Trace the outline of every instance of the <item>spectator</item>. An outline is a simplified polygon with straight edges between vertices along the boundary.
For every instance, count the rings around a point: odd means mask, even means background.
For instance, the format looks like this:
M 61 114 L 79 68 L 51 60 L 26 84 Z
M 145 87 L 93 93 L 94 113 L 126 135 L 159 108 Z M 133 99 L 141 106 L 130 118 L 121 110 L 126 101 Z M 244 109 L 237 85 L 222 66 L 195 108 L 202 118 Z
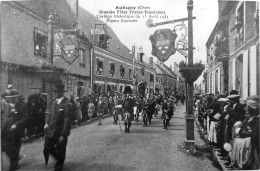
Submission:
M 95 106 L 93 102 L 93 99 L 90 99 L 90 103 L 88 105 L 88 116 L 92 122 L 93 115 L 95 110 Z
M 76 104 L 76 124 L 80 125 L 81 120 L 82 118 L 82 114 L 80 100 L 78 96 L 76 99 L 75 106 Z

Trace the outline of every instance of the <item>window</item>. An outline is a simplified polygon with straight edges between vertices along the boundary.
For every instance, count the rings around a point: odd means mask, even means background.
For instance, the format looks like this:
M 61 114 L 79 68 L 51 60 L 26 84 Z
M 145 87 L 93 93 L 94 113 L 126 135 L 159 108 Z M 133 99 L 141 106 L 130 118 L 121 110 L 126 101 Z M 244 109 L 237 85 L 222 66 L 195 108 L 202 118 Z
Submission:
M 150 82 L 154 82 L 154 75 L 152 74 L 150 74 Z
M 103 59 L 99 58 L 95 58 L 97 59 L 96 68 L 96 74 L 99 75 L 103 75 Z
M 72 87 L 73 87 L 72 83 L 72 79 L 70 77 L 68 80 L 67 91 L 70 91 L 68 92 L 72 91 Z
M 81 67 L 85 67 L 86 63 L 85 51 L 81 49 L 80 48 L 79 53 L 80 63 L 79 64 Z
M 47 57 L 47 46 L 48 36 L 46 32 L 42 30 L 35 28 L 34 29 L 34 55 L 36 56 Z
M 141 70 L 141 77 L 144 77 L 145 73 L 145 71 L 143 67 Z
M 157 77 L 156 80 L 156 82 L 160 84 L 161 82 L 160 83 L 160 78 Z
M 244 40 L 244 2 L 240 3 L 242 4 L 239 4 L 236 10 L 236 20 L 235 27 L 231 30 L 235 29 L 235 35 L 234 40 L 235 38 L 234 43 L 236 48 L 239 47 Z
M 124 65 L 120 65 L 120 78 L 123 79 L 124 79 L 125 75 L 125 66 Z
M 132 68 L 129 68 L 129 80 L 132 80 Z
M 121 93 L 123 93 L 123 87 L 125 86 L 121 85 L 120 84 L 119 91 Z
M 115 63 L 111 62 L 110 63 L 110 77 L 114 77 L 115 73 Z

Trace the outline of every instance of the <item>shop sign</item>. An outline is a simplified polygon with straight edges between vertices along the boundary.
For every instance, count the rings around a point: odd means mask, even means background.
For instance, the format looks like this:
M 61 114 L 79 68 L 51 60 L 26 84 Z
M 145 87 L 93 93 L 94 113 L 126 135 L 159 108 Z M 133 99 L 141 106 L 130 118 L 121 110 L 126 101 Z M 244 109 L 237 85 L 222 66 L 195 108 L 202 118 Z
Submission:
M 170 56 L 174 54 L 176 51 L 175 45 L 175 41 L 177 37 L 177 34 L 172 32 L 170 29 L 158 29 L 160 30 L 156 30 L 153 35 L 149 36 L 151 37 L 149 38 L 152 44 L 152 55 L 156 56 L 160 61 L 164 62 L 168 60 Z
M 65 35 L 65 34 L 61 32 L 56 32 L 54 38 L 54 62 L 60 57 L 64 60 L 69 64 L 72 64 L 78 57 L 79 59 L 79 50 L 80 42 L 75 35 Z

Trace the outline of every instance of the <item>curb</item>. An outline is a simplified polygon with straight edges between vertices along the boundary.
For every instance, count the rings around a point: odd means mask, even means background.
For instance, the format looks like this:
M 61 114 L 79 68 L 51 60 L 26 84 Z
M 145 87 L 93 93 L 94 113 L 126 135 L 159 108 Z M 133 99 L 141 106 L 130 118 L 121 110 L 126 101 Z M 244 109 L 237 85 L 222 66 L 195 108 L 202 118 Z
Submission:
M 37 140 L 42 139 L 44 138 L 44 134 L 42 135 L 33 137 L 27 138 L 29 139 L 22 138 L 22 143 L 26 144 L 27 143 L 31 143 Z M 73 125 L 71 128 L 71 130 L 74 129 L 87 125 L 89 125 L 99 120 L 98 119 L 97 117 L 95 118 L 93 118 L 92 121 L 88 120 L 87 121 L 82 123 L 79 125 Z M 102 118 L 107 118 L 113 115 L 108 114 L 107 115 L 103 115 Z
M 217 154 L 220 154 L 219 150 L 221 149 L 217 148 L 211 148 L 211 151 L 216 161 L 219 165 L 223 171 L 233 170 L 236 168 L 231 168 L 229 169 L 223 164 L 228 161 L 224 160 L 221 160 L 219 155 Z M 198 131 L 205 142 L 206 138 L 202 131 L 201 130 L 201 126 L 198 120 L 197 121 L 197 117 L 196 119 L 195 117 L 196 123 L 197 124 L 199 129 L 198 130 Z

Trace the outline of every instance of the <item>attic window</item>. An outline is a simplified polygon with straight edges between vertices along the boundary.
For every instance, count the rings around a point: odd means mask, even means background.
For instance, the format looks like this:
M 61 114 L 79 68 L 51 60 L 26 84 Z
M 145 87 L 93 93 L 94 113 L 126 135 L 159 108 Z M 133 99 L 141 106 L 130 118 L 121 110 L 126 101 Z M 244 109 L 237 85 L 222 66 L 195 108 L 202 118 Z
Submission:
M 101 34 L 100 36 L 99 34 L 98 42 L 98 46 L 103 49 L 107 49 L 108 47 L 108 40 L 111 38 L 109 36 L 105 34 Z
M 46 32 L 42 30 L 35 28 L 34 29 L 34 37 L 33 35 L 34 43 L 34 55 L 36 56 L 40 56 L 46 58 L 47 56 L 47 46 L 48 36 Z

